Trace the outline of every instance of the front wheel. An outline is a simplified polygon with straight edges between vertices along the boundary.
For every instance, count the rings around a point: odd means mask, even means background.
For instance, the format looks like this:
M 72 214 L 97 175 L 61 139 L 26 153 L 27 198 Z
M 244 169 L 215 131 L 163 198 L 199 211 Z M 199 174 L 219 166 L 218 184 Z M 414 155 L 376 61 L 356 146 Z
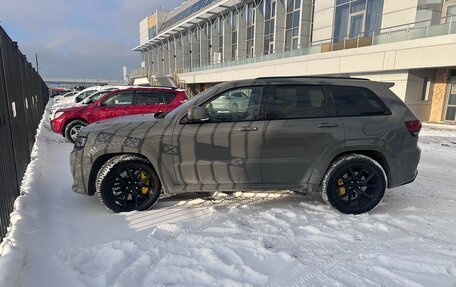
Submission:
M 68 123 L 68 124 L 65 129 L 65 135 L 66 139 L 70 141 L 71 143 L 75 143 L 77 136 L 80 130 L 84 127 L 88 125 L 87 122 L 86 122 L 82 120 L 75 120 Z
M 108 160 L 99 171 L 96 180 L 96 190 L 103 204 L 109 209 L 114 212 L 126 212 L 136 210 L 144 210 L 148 209 L 154 205 L 158 199 L 161 189 L 161 184 L 157 174 L 148 161 L 141 157 L 133 155 L 120 155 Z
M 323 199 L 336 209 L 343 213 L 350 214 L 358 214 L 367 212 L 373 210 L 381 201 L 384 195 L 387 185 L 387 178 L 383 168 L 378 162 L 369 157 L 358 154 L 350 154 L 341 157 L 334 162 L 328 170 L 322 182 L 321 191 Z

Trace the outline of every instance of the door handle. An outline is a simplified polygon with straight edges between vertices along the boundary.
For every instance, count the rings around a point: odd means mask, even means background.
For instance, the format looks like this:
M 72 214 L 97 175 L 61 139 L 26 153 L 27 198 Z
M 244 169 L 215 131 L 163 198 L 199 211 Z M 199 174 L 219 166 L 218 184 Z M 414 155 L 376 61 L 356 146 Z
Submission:
M 324 122 L 326 123 L 322 123 L 317 126 L 320 128 L 329 128 L 338 127 L 338 124 L 334 123 L 330 123 Z
M 256 127 L 242 127 L 244 128 L 239 128 L 236 130 L 241 131 L 256 131 L 259 129 Z

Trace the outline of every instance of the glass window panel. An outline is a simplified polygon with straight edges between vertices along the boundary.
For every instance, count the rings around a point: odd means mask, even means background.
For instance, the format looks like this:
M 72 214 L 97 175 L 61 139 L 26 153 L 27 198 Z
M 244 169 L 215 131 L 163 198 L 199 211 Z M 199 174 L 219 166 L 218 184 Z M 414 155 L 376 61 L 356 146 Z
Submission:
M 293 38 L 292 41 L 292 48 L 294 49 L 298 49 L 298 38 Z
M 380 28 L 381 30 L 381 25 L 383 9 L 383 0 L 369 0 L 367 4 L 366 18 L 365 23 L 365 35 L 367 36 L 371 36 L 375 31 L 375 34 L 379 34 Z
M 336 105 L 337 113 L 338 111 L 339 116 L 356 116 L 383 115 L 388 113 L 388 110 L 385 105 L 378 96 L 368 89 L 359 87 L 331 86 L 329 89 Z
M 293 17 L 293 27 L 298 27 L 299 25 L 299 17 L 300 19 L 299 15 L 300 17 L 299 12 L 301 11 L 297 10 L 299 11 L 295 11 Z
M 360 15 L 353 16 L 351 17 L 350 26 L 350 37 L 353 38 L 358 36 L 362 31 L 363 20 L 363 16 L 362 14 Z
M 455 121 L 456 119 L 456 107 L 449 107 L 448 106 L 446 115 L 445 120 L 451 121 Z
M 293 10 L 294 4 L 293 0 L 287 0 L 287 12 L 292 12 Z
M 134 92 L 132 91 L 123 91 L 125 92 L 120 92 L 111 96 L 103 102 L 103 106 L 116 106 L 127 105 L 131 105 L 131 104 L 133 100 L 133 96 Z
M 267 36 L 270 32 L 270 28 L 269 21 L 267 21 L 265 25 L 265 32 L 264 32 Z
M 293 8 L 298 9 L 300 8 L 301 0 L 295 0 L 295 6 L 294 4 L 295 7 Z
M 450 94 L 449 96 L 448 105 L 456 105 L 456 94 Z
M 349 6 L 350 5 L 346 4 L 341 6 L 336 7 L 335 20 L 334 35 L 335 41 L 338 41 L 343 40 L 347 33 L 348 23 L 349 10 Z
M 267 119 L 296 119 L 303 118 L 326 117 L 326 100 L 321 87 L 317 86 L 278 86 L 274 88 L 273 96 L 274 95 L 272 111 L 268 112 Z
M 351 5 L 351 13 L 353 13 L 365 10 L 366 0 L 357 0 L 359 1 L 352 2 Z
M 293 29 L 293 31 L 292 35 L 294 36 L 298 36 L 299 34 L 299 27 L 297 27 Z
M 336 5 L 347 3 L 351 0 L 336 0 Z
M 276 1 L 272 2 L 271 12 L 271 16 L 272 18 L 275 17 L 276 2 L 274 2 Z
M 287 14 L 286 19 L 286 29 L 288 29 L 292 28 L 293 18 L 293 14 L 291 13 L 289 14 Z
M 287 31 L 286 33 L 285 40 L 285 44 L 287 48 L 288 46 L 288 50 L 291 44 L 291 41 L 292 35 L 291 31 Z
M 205 106 L 208 110 L 210 122 L 226 122 L 249 121 L 257 120 L 259 115 L 263 87 L 253 87 L 251 88 L 245 88 L 235 89 L 224 93 L 207 103 Z

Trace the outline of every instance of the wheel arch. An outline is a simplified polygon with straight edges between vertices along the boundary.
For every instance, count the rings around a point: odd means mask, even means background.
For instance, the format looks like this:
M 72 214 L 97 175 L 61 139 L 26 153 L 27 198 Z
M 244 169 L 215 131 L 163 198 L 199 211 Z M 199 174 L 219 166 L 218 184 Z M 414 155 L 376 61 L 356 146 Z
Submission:
M 388 161 L 385 155 L 381 151 L 373 149 L 352 149 L 350 150 L 346 150 L 340 151 L 327 162 L 324 166 L 320 166 L 319 172 L 315 169 L 312 178 L 312 184 L 308 185 L 311 190 L 318 189 L 325 175 L 332 164 L 339 158 L 348 154 L 359 154 L 367 156 L 378 162 L 384 170 L 387 177 L 388 183 L 389 188 L 392 181 L 391 178 L 392 175 L 388 163 Z
M 96 178 L 101 167 L 109 160 L 117 156 L 124 155 L 132 155 L 140 157 L 148 161 L 148 162 L 152 168 L 156 171 L 156 169 L 148 158 L 142 154 L 136 153 L 126 152 L 128 153 L 109 153 L 103 154 L 98 157 L 93 161 L 89 175 L 88 188 L 88 195 L 94 195 L 96 191 Z
M 72 122 L 77 120 L 82 121 L 88 124 L 89 124 L 87 120 L 83 119 L 84 118 L 74 117 L 76 118 L 71 118 L 66 120 L 63 125 L 62 132 L 62 134 L 65 138 L 66 133 L 66 129 L 68 125 Z

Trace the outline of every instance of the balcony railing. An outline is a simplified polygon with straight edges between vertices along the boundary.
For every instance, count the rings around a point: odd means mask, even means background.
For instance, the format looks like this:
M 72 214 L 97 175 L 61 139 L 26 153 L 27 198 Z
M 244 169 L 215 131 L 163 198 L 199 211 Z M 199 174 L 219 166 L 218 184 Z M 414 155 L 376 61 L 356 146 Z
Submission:
M 356 37 L 347 37 L 338 41 L 335 39 L 328 39 L 312 43 L 309 47 L 299 48 L 287 51 L 274 51 L 269 54 L 242 58 L 234 60 L 226 60 L 220 63 L 216 63 L 197 67 L 188 67 L 178 70 L 179 73 L 196 72 L 242 65 L 262 62 L 299 56 L 335 51 L 391 43 L 395 42 L 426 38 L 443 35 L 456 34 L 456 16 L 429 20 L 403 25 L 391 27 L 376 32 L 358 34 Z

